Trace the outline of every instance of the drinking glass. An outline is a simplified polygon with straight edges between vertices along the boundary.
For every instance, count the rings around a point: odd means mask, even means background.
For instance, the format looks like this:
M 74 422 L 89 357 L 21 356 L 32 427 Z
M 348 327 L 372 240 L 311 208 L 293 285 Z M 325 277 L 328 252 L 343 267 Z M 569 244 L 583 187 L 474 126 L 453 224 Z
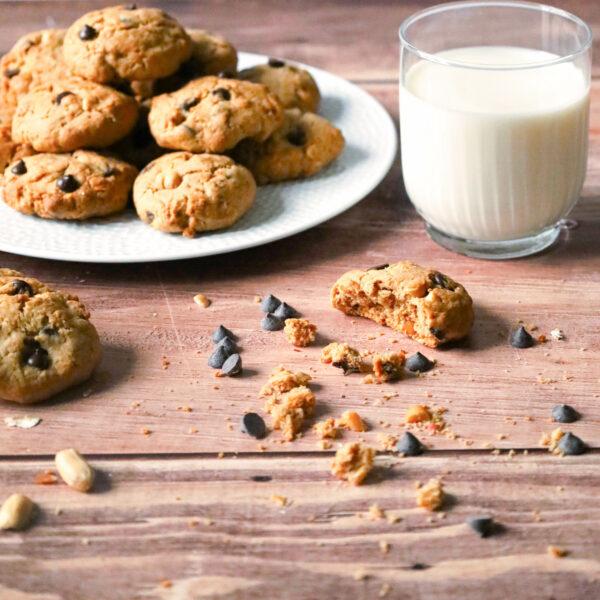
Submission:
M 409 198 L 425 221 L 428 234 L 439 244 L 454 251 L 479 258 L 504 259 L 531 255 L 553 244 L 559 235 L 561 223 L 577 202 L 585 178 L 587 159 L 592 32 L 585 22 L 570 13 L 543 4 L 507 1 L 468 1 L 437 5 L 414 14 L 401 24 L 400 126 L 403 179 Z

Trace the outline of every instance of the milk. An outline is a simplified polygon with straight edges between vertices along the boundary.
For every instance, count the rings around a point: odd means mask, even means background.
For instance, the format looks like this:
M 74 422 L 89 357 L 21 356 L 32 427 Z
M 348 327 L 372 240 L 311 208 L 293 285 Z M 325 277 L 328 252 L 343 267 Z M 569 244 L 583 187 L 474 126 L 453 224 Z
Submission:
M 411 201 L 427 222 L 444 233 L 471 240 L 492 241 L 522 238 L 539 232 L 565 216 L 578 199 L 586 171 L 589 100 L 589 88 L 582 72 L 571 62 L 526 69 L 499 69 L 492 66 L 537 63 L 558 57 L 547 52 L 525 48 L 488 46 L 460 48 L 441 52 L 435 56 L 443 59 L 493 67 L 489 69 L 454 67 L 421 60 L 409 69 L 400 90 L 402 162 L 405 185 Z

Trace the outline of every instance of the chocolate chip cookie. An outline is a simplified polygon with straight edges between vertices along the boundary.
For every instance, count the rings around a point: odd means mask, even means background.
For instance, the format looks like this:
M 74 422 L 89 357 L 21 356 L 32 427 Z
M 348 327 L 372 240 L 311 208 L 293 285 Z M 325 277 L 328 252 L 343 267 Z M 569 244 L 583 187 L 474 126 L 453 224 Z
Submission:
M 75 75 L 101 83 L 153 79 L 169 76 L 176 72 L 180 65 L 190 57 L 192 50 L 192 43 L 187 33 L 174 19 L 159 9 L 116 6 L 90 12 L 75 21 L 67 31 L 64 40 L 64 59 Z
M 68 79 L 61 82 L 54 82 L 20 97 L 12 124 L 12 137 L 15 142 L 29 144 L 39 152 L 67 152 L 84 148 L 105 148 L 127 135 L 134 128 L 138 115 L 138 105 L 134 99 L 107 86 L 81 79 Z
M 149 121 L 151 132 L 161 147 L 184 150 L 195 152 L 222 153 L 232 148 L 242 140 L 248 138 L 263 141 L 283 123 L 283 111 L 277 98 L 263 85 L 212 76 L 207 76 L 193 81 L 175 92 L 161 95 L 152 99 Z
M 119 212 L 125 208 L 137 171 L 134 167 L 122 161 L 85 150 L 80 150 L 70 154 L 38 154 L 21 159 L 9 165 L 5 170 L 1 182 L 4 202 L 13 208 L 25 214 L 34 214 L 44 218 L 80 220 Z
M 65 30 L 59 29 L 48 29 L 30 33 L 20 38 L 9 52 L 3 56 L 0 62 L 0 103 L 5 106 L 15 108 L 19 97 L 27 93 L 36 85 L 59 80 L 65 76 L 66 69 L 62 57 L 62 49 Z
M 89 312 L 76 296 L 55 291 L 37 280 L 8 269 L 0 269 L 0 399 L 25 404 L 39 402 L 87 379 L 101 359 L 100 341 L 96 330 L 89 320 Z
M 407 260 L 389 265 L 383 265 L 365 271 L 353 270 L 342 275 L 332 288 L 331 299 L 334 307 L 349 315 L 362 316 L 401 332 L 429 347 L 436 347 L 444 343 L 463 338 L 468 335 L 474 319 L 472 299 L 462 285 L 434 269 L 423 268 Z
M 225 156 L 184 152 L 174 152 L 162 156 L 145 167 L 136 180 L 134 186 L 134 204 L 140 218 L 155 229 L 166 232 L 178 232 L 191 238 L 197 232 L 221 229 L 232 225 L 252 206 L 256 191 L 256 185 L 250 172 L 242 166 Z
M 284 108 L 296 108 L 308 112 L 317 112 L 320 100 L 320 93 L 316 83 L 310 73 L 304 69 L 283 62 L 277 59 L 271 59 L 267 64 L 259 65 L 240 71 L 238 78 L 266 85 L 280 100 Z
M 283 125 L 278 129 L 265 142 L 257 142 L 253 140 L 244 140 L 233 150 L 232 154 L 236 160 L 250 169 L 259 184 L 283 181 L 306 177 L 316 174 L 338 157 L 342 151 L 345 143 L 341 131 L 324 118 L 313 113 L 303 113 L 298 109 L 287 109 Z

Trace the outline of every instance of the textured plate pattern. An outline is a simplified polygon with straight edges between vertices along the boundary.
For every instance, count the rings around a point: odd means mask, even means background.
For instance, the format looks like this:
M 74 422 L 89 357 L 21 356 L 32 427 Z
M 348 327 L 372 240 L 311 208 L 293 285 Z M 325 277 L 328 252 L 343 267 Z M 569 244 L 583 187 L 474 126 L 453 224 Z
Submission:
M 289 236 L 319 224 L 339 214 L 365 197 L 386 175 L 396 154 L 397 142 L 395 127 L 388 114 L 377 101 L 360 88 L 338 77 L 321 70 L 308 67 L 316 80 L 323 96 L 320 113 L 340 127 L 346 139 L 346 147 L 342 156 L 327 169 L 312 179 L 260 187 L 254 207 L 235 226 L 224 231 L 204 234 L 193 239 L 157 232 L 141 222 L 132 210 L 108 219 L 88 221 L 81 223 L 49 221 L 20 214 L 0 202 L 0 250 L 30 256 L 62 260 L 117 263 L 158 261 L 214 255 L 259 245 Z M 267 61 L 267 57 L 254 54 L 240 53 L 240 68 Z

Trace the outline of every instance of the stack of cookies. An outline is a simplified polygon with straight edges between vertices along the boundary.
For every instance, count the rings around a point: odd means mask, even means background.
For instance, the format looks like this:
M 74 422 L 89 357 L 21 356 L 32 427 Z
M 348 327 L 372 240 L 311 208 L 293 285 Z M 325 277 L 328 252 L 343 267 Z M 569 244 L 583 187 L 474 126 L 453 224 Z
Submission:
M 312 176 L 333 161 L 341 152 L 345 143 L 341 131 L 316 113 L 321 96 L 309 72 L 276 59 L 237 73 L 237 51 L 225 38 L 200 30 L 186 30 L 164 11 L 132 5 L 107 8 L 87 13 L 65 30 L 45 30 L 23 36 L 0 61 L 0 157 L 2 196 L 7 205 L 23 213 L 50 219 L 85 219 L 113 214 L 125 209 L 132 194 L 138 217 L 157 230 L 193 236 L 198 232 L 219 229 L 232 225 L 252 207 L 258 185 Z

